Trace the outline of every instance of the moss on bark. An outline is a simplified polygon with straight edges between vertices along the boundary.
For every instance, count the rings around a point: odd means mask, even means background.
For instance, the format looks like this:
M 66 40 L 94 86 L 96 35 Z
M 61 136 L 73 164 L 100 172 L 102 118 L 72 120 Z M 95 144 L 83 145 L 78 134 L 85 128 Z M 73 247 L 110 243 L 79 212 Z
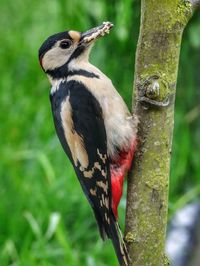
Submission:
M 139 118 L 140 122 L 138 136 L 138 149 L 134 161 L 133 172 L 128 179 L 127 205 L 125 239 L 127 241 L 130 255 L 132 260 L 130 266 L 161 266 L 169 264 L 164 252 L 167 217 L 169 176 L 171 148 L 174 118 L 174 103 L 180 47 L 181 43 L 182 33 L 186 25 L 192 14 L 192 6 L 189 1 L 167 0 L 142 0 L 141 11 L 141 21 L 140 34 L 137 48 L 135 72 L 135 82 L 134 112 Z

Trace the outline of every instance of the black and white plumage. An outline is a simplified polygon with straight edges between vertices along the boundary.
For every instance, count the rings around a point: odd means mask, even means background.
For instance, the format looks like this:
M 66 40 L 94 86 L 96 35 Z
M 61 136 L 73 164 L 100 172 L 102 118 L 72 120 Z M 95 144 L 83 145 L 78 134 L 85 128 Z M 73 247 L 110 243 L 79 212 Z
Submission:
M 101 236 L 104 240 L 106 236 L 112 240 L 120 265 L 124 266 L 128 265 L 129 258 L 117 221 L 117 206 L 121 197 L 124 175 L 127 170 L 134 151 L 135 146 L 137 119 L 132 118 L 126 106 L 121 97 L 113 86 L 111 81 L 98 69 L 88 62 L 89 53 L 93 42 L 98 38 L 108 32 L 113 25 L 107 21 L 100 26 L 89 31 L 82 33 L 75 31 L 61 32 L 50 37 L 44 42 L 39 51 L 39 55 L 40 63 L 43 69 L 47 74 L 52 86 L 50 97 L 54 122 L 57 134 L 64 150 L 72 163 L 83 190 L 94 212 L 99 228 Z

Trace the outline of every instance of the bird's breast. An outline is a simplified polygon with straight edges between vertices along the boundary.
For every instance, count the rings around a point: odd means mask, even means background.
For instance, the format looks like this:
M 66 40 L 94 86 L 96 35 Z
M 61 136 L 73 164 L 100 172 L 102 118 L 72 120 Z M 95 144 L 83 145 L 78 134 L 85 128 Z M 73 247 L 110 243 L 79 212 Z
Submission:
M 116 151 L 122 148 L 127 149 L 129 145 L 130 140 L 135 132 L 134 133 L 134 129 L 131 118 L 129 119 L 131 115 L 127 107 L 122 98 L 114 87 L 110 79 L 98 70 L 95 74 L 97 74 L 99 78 L 91 78 L 83 76 L 77 75 L 72 76 L 67 79 L 69 81 L 74 80 L 80 83 L 84 84 L 85 87 L 92 93 L 99 103 L 102 109 L 103 113 L 104 121 L 107 137 L 107 145 L 108 153 L 111 158 L 116 156 Z

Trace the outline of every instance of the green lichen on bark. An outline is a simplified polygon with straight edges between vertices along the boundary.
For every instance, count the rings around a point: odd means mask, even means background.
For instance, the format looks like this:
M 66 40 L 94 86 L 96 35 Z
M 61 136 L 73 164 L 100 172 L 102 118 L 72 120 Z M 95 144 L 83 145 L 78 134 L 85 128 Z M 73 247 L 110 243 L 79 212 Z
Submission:
M 131 266 L 158 266 L 169 265 L 164 252 L 165 236 L 167 220 L 169 175 L 171 146 L 172 141 L 174 110 L 174 103 L 177 73 L 182 33 L 188 21 L 192 14 L 192 6 L 188 1 L 168 0 L 142 0 L 141 11 L 141 25 L 136 57 L 135 78 L 134 84 L 135 88 L 134 112 L 138 115 L 140 122 L 138 136 L 139 140 L 137 153 L 134 160 L 133 173 L 128 179 L 127 207 L 126 218 L 126 226 L 125 239 L 128 245 L 131 258 L 132 259 Z M 167 107 L 161 107 L 160 103 L 165 102 L 168 98 L 170 102 Z M 149 102 L 144 103 L 141 99 L 149 99 Z

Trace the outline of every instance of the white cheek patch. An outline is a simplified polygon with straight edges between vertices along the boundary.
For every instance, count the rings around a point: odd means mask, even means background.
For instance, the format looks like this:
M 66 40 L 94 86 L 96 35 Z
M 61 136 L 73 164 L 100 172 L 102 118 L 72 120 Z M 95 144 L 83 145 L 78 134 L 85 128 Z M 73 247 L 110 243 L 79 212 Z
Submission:
M 58 46 L 55 46 L 45 54 L 42 60 L 42 65 L 45 71 L 46 70 L 52 70 L 56 68 L 58 68 L 65 64 L 68 60 L 69 59 L 71 54 L 72 54 L 73 46 L 71 48 L 67 49 L 62 49 Z

